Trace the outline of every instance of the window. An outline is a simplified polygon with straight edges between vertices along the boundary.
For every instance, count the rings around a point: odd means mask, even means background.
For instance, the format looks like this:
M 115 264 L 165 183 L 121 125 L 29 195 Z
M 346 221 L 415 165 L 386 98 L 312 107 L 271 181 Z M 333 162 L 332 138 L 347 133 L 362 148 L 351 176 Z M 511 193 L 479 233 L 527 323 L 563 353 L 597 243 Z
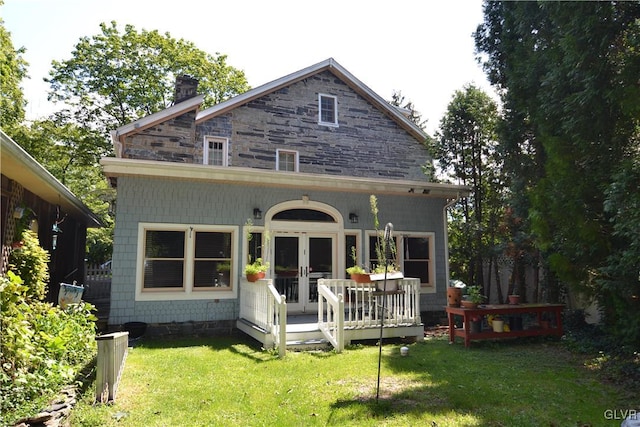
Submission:
M 233 256 L 236 245 L 236 228 L 221 226 L 195 226 L 175 224 L 154 224 L 146 223 L 139 226 L 139 285 L 136 299 L 155 299 L 159 295 L 170 293 L 172 299 L 219 298 L 221 293 L 234 291 L 233 282 L 237 263 Z
M 410 278 L 419 278 L 422 286 L 434 287 L 435 283 L 435 271 L 433 255 L 434 251 L 434 240 L 433 233 L 406 233 L 396 232 L 394 242 L 398 249 L 396 255 L 396 263 L 400 266 L 405 277 Z M 368 240 L 368 247 L 369 265 L 372 272 L 378 263 L 375 246 L 376 242 L 376 237 L 375 233 L 370 233 Z
M 276 166 L 276 170 L 283 171 L 287 171 L 298 172 L 298 152 L 294 151 L 283 150 L 277 149 Z
M 203 160 L 205 164 L 217 166 L 228 166 L 228 142 L 227 138 L 208 136 L 206 136 L 204 140 Z
M 433 276 L 434 270 L 432 263 L 432 238 L 428 236 L 403 236 L 403 252 L 401 256 L 403 261 L 403 270 L 405 277 L 409 277 L 420 278 L 421 286 L 434 286 L 434 280 Z
M 334 126 L 338 126 L 337 111 L 337 98 L 334 96 L 322 94 L 319 94 L 319 124 Z
M 357 243 L 358 239 L 358 235 L 346 234 L 345 232 L 345 267 L 348 268 L 355 266 L 356 264 L 360 265 L 359 260 L 360 253 L 359 248 Z M 355 260 L 353 259 L 355 254 Z

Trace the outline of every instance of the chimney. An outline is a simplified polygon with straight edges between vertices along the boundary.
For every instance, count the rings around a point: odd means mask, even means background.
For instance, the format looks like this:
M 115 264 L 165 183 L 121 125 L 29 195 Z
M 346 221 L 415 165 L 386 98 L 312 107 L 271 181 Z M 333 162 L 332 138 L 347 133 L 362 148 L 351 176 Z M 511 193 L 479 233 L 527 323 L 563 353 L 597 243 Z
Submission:
M 191 77 L 187 75 L 176 76 L 175 90 L 174 97 L 174 105 L 191 98 L 197 95 L 198 80 Z

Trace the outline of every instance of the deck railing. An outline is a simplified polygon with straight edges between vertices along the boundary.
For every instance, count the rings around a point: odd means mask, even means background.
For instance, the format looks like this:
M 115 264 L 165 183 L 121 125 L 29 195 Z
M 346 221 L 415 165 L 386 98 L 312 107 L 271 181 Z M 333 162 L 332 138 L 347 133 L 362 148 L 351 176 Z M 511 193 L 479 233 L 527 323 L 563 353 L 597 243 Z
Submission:
M 342 352 L 344 348 L 344 320 L 345 314 L 344 310 L 345 306 L 342 294 L 336 295 L 325 284 L 318 284 L 318 326 L 327 340 L 331 343 L 338 353 Z
M 96 337 L 97 345 L 96 392 L 95 397 L 97 402 L 106 403 L 115 400 L 118 386 L 123 370 L 128 348 L 128 332 L 117 332 Z
M 383 318 L 385 326 L 415 325 L 421 323 L 419 307 L 420 291 L 420 279 L 408 278 L 387 281 L 387 292 L 382 292 L 377 288 L 382 288 L 382 282 L 361 284 L 347 279 L 320 279 L 317 284 L 327 286 L 335 296 L 340 294 L 344 296 L 344 327 L 349 328 L 359 328 L 380 326 Z M 384 316 L 381 310 L 384 305 Z
M 279 357 L 284 357 L 286 354 L 286 328 L 287 316 L 286 297 L 283 295 L 279 295 L 277 289 L 270 282 L 268 289 L 270 296 L 268 300 L 269 302 L 268 318 L 273 320 L 270 331 L 275 345 L 278 349 Z
M 273 284 L 271 279 L 263 279 L 252 283 L 244 282 L 240 287 L 241 291 L 240 306 L 240 318 L 245 320 L 257 326 L 266 332 L 269 336 L 274 345 L 278 347 L 280 356 L 284 356 L 286 347 L 286 299 L 283 295 L 279 295 Z M 267 345 L 267 340 L 262 344 Z

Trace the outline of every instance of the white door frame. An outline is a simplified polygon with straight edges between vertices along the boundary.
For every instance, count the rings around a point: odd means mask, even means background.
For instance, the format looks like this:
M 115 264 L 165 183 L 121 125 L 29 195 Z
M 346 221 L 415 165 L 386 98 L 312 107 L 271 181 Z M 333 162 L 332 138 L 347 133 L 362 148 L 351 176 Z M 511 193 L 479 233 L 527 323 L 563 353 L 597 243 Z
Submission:
M 308 303 L 309 291 L 309 276 L 308 272 L 309 260 L 309 239 L 316 237 L 325 237 L 332 238 L 332 278 L 339 278 L 338 271 L 344 270 L 345 260 L 340 247 L 344 245 L 344 222 L 341 212 L 329 205 L 304 199 L 284 202 L 271 207 L 265 214 L 265 227 L 271 234 L 272 243 L 269 249 L 271 262 L 271 277 L 275 277 L 275 238 L 285 236 L 298 237 L 299 263 L 298 269 L 303 268 L 303 274 L 298 276 L 298 284 L 299 288 L 298 303 L 288 303 L 288 309 L 293 312 L 297 311 L 312 312 L 317 309 L 317 303 Z M 307 209 L 323 212 L 334 218 L 336 222 L 283 221 L 273 221 L 273 215 L 290 209 Z

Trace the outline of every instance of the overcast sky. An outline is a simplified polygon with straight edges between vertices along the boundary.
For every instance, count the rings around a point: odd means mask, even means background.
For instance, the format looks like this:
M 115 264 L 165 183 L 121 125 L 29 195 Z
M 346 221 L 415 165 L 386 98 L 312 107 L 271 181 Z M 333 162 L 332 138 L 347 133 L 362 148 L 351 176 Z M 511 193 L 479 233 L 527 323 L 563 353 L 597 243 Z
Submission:
M 116 21 L 122 30 L 125 24 L 131 24 L 137 29 L 158 30 L 192 42 L 200 49 L 212 54 L 226 54 L 228 64 L 244 71 L 250 85 L 255 87 L 332 57 L 360 80 L 385 99 L 389 100 L 394 90 L 402 93 L 428 121 L 427 129 L 431 134 L 436 129 L 455 90 L 459 90 L 467 83 L 474 83 L 489 93 L 494 94 L 475 58 L 472 34 L 482 19 L 482 0 L 385 0 L 325 0 L 318 2 L 286 0 L 179 1 L 155 0 L 5 0 L 0 13 L 15 48 L 26 47 L 25 59 L 29 62 L 29 80 L 22 83 L 28 103 L 27 118 L 36 118 L 50 113 L 52 108 L 45 98 L 49 87 L 42 81 L 51 68 L 51 61 L 70 59 L 73 48 L 81 37 L 99 34 L 101 22 Z

